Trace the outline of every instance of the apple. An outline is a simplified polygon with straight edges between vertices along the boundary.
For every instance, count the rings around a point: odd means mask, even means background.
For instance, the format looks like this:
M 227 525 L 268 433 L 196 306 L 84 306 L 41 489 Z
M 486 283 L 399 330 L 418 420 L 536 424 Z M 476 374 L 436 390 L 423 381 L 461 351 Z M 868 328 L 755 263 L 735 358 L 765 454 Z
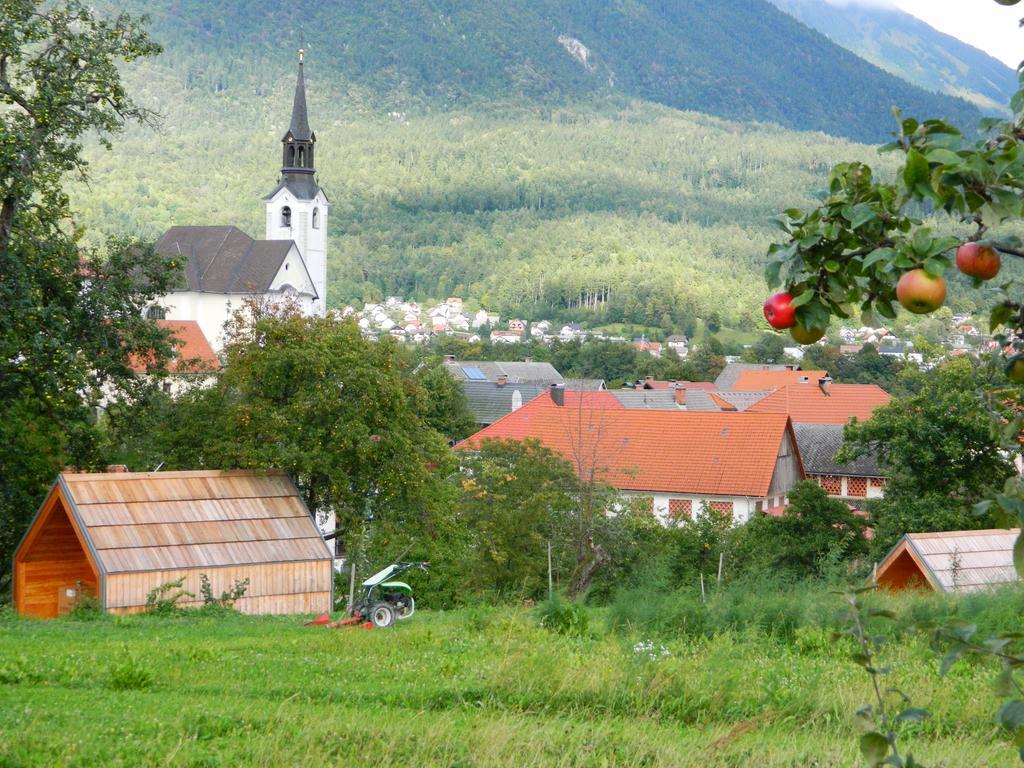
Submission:
M 783 291 L 772 295 L 764 304 L 763 309 L 765 318 L 772 327 L 781 330 L 792 328 L 796 323 L 796 308 L 792 306 L 793 297 L 787 292 Z
M 813 344 L 825 336 L 825 329 L 813 328 L 807 329 L 798 323 L 790 328 L 790 333 L 792 337 L 798 344 L 805 345 Z
M 902 276 L 896 285 L 896 295 L 901 305 L 909 311 L 916 314 L 927 314 L 939 308 L 944 303 L 946 295 L 946 287 L 945 280 L 941 277 L 932 276 L 922 268 L 918 268 L 909 271 Z
M 959 271 L 968 276 L 983 280 L 990 280 L 1000 272 L 1001 258 L 998 252 L 992 248 L 975 242 L 968 242 L 958 248 L 956 254 L 956 264 Z
M 1017 384 L 1024 384 L 1024 359 L 1018 358 L 1006 366 L 1006 374 L 1010 380 Z

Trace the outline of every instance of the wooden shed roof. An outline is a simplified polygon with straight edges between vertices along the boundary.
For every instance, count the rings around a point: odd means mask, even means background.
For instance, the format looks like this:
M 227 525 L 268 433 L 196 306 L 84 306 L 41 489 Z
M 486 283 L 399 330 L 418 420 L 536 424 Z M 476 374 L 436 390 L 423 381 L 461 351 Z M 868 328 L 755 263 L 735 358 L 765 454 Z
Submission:
M 333 557 L 293 484 L 283 472 L 221 471 L 188 471 L 184 472 L 61 474 L 57 484 L 102 570 L 107 574 L 278 562 L 322 560 Z
M 1019 581 L 1013 562 L 1013 548 L 1021 529 L 990 529 L 980 530 L 915 533 L 905 534 L 878 566 L 875 578 L 883 582 L 885 572 L 904 553 L 909 554 L 929 584 L 937 590 L 948 592 L 969 592 L 994 587 Z

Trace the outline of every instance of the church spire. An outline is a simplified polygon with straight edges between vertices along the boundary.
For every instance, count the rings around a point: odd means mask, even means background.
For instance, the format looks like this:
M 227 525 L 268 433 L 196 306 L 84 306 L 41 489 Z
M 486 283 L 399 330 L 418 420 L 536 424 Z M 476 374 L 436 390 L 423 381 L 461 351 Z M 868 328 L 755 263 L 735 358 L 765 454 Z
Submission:
M 300 49 L 298 71 L 290 126 L 283 139 L 282 181 L 304 188 L 316 186 L 311 177 L 315 174 L 314 158 L 314 149 L 316 138 L 309 126 L 304 81 L 304 50 Z

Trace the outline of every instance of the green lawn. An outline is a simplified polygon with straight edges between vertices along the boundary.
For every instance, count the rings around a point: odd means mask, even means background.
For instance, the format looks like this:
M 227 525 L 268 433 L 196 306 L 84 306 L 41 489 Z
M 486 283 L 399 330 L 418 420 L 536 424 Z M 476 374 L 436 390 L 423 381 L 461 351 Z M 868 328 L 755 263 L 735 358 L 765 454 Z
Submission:
M 204 617 L 37 621 L 0 617 L 0 766 L 178 765 L 183 766 L 298 765 L 449 766 L 845 766 L 858 764 L 852 714 L 868 697 L 868 683 L 823 629 L 801 629 L 788 644 L 749 631 L 664 643 L 669 655 L 637 653 L 633 646 L 641 637 L 605 633 L 598 614 L 593 638 L 565 638 L 536 627 L 528 611 L 423 612 L 388 631 L 341 631 L 303 627 L 299 618 Z M 907 726 L 902 738 L 919 760 L 932 767 L 1013 765 L 1014 750 L 992 725 L 998 701 L 991 691 L 992 670 L 964 664 L 943 681 L 937 674 L 937 656 L 917 640 L 892 654 L 892 680 L 936 715 L 931 720 Z

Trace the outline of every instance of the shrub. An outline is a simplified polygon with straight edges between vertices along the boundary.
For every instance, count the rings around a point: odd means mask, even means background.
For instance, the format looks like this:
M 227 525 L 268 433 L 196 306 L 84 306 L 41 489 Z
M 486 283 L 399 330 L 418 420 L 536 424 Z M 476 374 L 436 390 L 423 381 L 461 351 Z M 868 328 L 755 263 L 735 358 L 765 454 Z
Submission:
M 539 604 L 536 609 L 540 626 L 563 635 L 577 637 L 584 637 L 588 632 L 589 619 L 586 610 L 581 604 L 567 600 L 556 594 L 550 599 Z
M 101 607 L 99 600 L 94 596 L 81 593 L 66 616 L 72 620 L 87 621 L 95 620 L 106 617 Z
M 242 580 L 235 580 L 230 590 L 224 590 L 219 598 L 214 595 L 210 581 L 205 573 L 200 575 L 200 588 L 204 609 L 231 609 L 236 601 L 244 596 L 250 582 L 249 577 Z
M 195 597 L 194 593 L 182 589 L 186 577 L 182 577 L 176 580 L 164 583 L 150 591 L 147 595 L 145 607 L 147 613 L 159 615 L 166 615 L 174 613 L 179 610 L 178 601 L 185 597 Z

